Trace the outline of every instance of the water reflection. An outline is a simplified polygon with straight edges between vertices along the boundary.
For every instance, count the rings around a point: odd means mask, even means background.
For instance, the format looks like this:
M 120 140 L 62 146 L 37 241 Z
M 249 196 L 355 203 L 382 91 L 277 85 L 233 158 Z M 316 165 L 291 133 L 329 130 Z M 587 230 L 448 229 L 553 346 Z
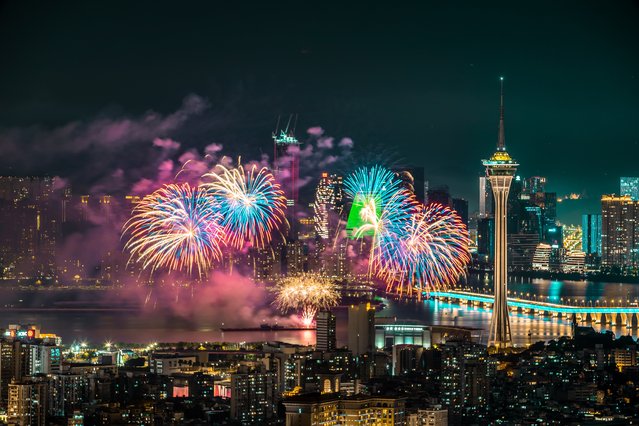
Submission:
M 613 300 L 615 304 L 630 304 L 639 298 L 639 286 L 633 284 L 551 280 L 514 277 L 509 280 L 510 295 L 555 303 L 597 306 L 598 305 L 609 305 Z M 390 301 L 388 307 L 380 315 L 420 319 L 428 323 L 436 324 L 464 326 L 483 329 L 482 339 L 485 344 L 488 338 L 487 331 L 490 323 L 491 311 L 485 308 L 471 305 L 467 306 L 443 301 L 429 300 L 418 303 L 403 301 Z M 548 340 L 572 334 L 572 324 L 570 320 L 511 312 L 510 316 L 513 342 L 518 345 L 532 343 L 539 340 Z M 598 331 L 610 330 L 617 335 L 630 335 L 637 338 L 638 334 L 636 319 L 630 329 L 623 325 L 610 326 L 605 324 L 596 324 L 590 320 L 579 325 L 591 326 Z M 470 276 L 467 284 L 474 291 L 492 293 L 492 280 L 485 276 Z
M 44 331 L 60 334 L 66 344 L 76 340 L 87 340 L 100 343 L 104 341 L 149 343 L 156 341 L 261 341 L 276 340 L 300 344 L 315 344 L 315 332 L 310 330 L 294 331 L 262 331 L 250 333 L 224 333 L 220 331 L 220 318 L 211 312 L 199 312 L 195 318 L 180 317 L 160 310 L 144 312 L 134 311 L 118 312 L 108 311 L 86 312 L 63 311 L 49 312 L 0 310 L 0 328 L 12 323 L 39 323 Z M 509 286 L 511 295 L 526 295 L 554 303 L 608 305 L 613 302 L 631 303 L 639 298 L 639 285 L 628 284 L 518 278 L 510 279 Z M 491 310 L 477 306 L 464 306 L 437 300 L 389 300 L 377 316 L 391 316 L 400 319 L 418 319 L 430 324 L 466 326 L 484 330 L 481 336 L 485 343 L 488 338 L 487 332 L 490 322 Z M 511 312 L 511 324 L 513 339 L 516 344 L 526 344 L 540 340 L 548 340 L 571 334 L 572 323 L 564 319 L 543 317 Z M 38 299 L 30 306 L 40 306 L 45 297 L 44 293 L 25 290 L 18 291 L 2 289 L 0 295 L 5 304 Z M 339 307 L 336 311 L 338 344 L 343 345 L 347 344 L 347 310 Z M 470 276 L 467 284 L 476 291 L 490 292 L 493 286 L 489 277 Z M 617 335 L 629 334 L 636 338 L 638 332 L 635 320 L 632 328 L 585 323 L 599 330 L 611 330 Z M 95 298 L 98 294 L 82 295 L 50 292 L 45 298 L 50 305 L 72 298 L 81 299 L 88 297 Z M 258 324 L 263 318 L 255 318 Z M 251 327 L 257 324 L 244 324 Z

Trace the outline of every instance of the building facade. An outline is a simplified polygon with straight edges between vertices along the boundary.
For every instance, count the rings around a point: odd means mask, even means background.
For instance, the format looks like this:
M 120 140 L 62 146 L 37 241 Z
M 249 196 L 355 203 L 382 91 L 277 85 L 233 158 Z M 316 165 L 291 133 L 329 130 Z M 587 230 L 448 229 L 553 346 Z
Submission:
M 8 424 L 18 426 L 45 426 L 46 422 L 48 391 L 46 383 L 38 381 L 20 381 L 9 384 L 8 393 L 9 397 L 7 410 Z
M 375 326 L 375 308 L 368 303 L 361 303 L 363 304 L 349 306 L 348 313 L 348 347 L 354 356 L 359 356 L 370 352 L 374 349 Z
M 622 196 L 604 195 L 601 199 L 602 214 L 601 221 L 601 261 L 603 267 L 616 268 L 623 270 L 639 267 L 639 201 L 633 201 L 629 195 Z
M 334 314 L 328 310 L 322 310 L 317 314 L 316 321 L 316 349 L 320 351 L 332 351 L 336 349 L 336 318 Z
M 620 177 L 620 196 L 628 196 L 634 201 L 639 201 L 639 177 Z
M 588 255 L 595 254 L 601 257 L 602 214 L 584 214 L 582 217 L 582 250 Z
M 274 373 L 260 369 L 252 369 L 245 368 L 231 375 L 231 409 L 230 413 L 231 419 L 238 421 L 242 424 L 269 424 L 275 421 L 276 413 L 277 381 Z

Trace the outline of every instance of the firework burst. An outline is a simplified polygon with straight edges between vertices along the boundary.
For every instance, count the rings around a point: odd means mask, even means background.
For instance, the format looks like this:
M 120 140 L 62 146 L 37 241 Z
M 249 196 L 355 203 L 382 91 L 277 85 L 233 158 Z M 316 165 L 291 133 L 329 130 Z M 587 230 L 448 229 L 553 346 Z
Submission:
M 320 309 L 327 309 L 338 304 L 340 296 L 336 286 L 332 281 L 314 274 L 307 274 L 302 274 L 285 277 L 278 281 L 273 290 L 276 296 L 273 305 L 283 312 L 294 310 L 298 310 L 303 324 L 307 327 L 311 325 L 317 313 Z
M 241 249 L 246 242 L 257 248 L 261 248 L 265 246 L 271 241 L 273 232 L 286 223 L 285 217 L 286 199 L 283 192 L 271 172 L 264 168 L 259 168 L 254 165 L 246 169 L 241 164 L 234 168 L 229 168 L 219 165 L 212 171 L 203 176 L 212 180 L 202 185 L 215 201 L 222 216 L 222 223 L 227 234 L 229 243 L 236 249 Z
M 387 290 L 409 295 L 414 291 L 420 296 L 422 292 L 449 286 L 465 273 L 466 267 L 470 260 L 469 246 L 470 241 L 466 227 L 455 212 L 438 204 L 433 204 L 422 208 L 395 234 L 382 239 L 380 243 L 379 254 L 374 260 L 376 273 L 388 283 Z
M 372 237 L 369 259 L 369 275 L 371 275 L 374 267 L 377 263 L 375 259 L 383 255 L 384 242 L 395 239 L 409 221 L 416 208 L 416 202 L 413 194 L 402 187 L 401 182 L 393 172 L 380 166 L 375 166 L 370 168 L 364 167 L 359 169 L 345 180 L 345 192 L 353 201 L 353 207 L 349 216 L 347 227 L 351 228 L 353 237 L 357 238 Z
M 401 188 L 401 181 L 396 177 L 395 173 L 381 166 L 376 165 L 372 167 L 361 167 L 348 177 L 344 182 L 344 191 L 346 195 L 355 201 L 359 200 L 363 203 L 370 199 L 374 199 L 378 205 L 387 205 Z
M 125 247 L 131 254 L 131 261 L 140 262 L 144 269 L 150 269 L 152 273 L 160 268 L 170 271 L 183 271 L 191 274 L 196 270 L 201 277 L 222 257 L 222 249 L 226 242 L 224 229 L 221 222 L 222 218 L 212 198 L 199 188 L 194 188 L 187 184 L 171 184 L 163 187 L 142 199 L 134 208 L 132 218 L 124 225 L 124 233 L 131 235 Z

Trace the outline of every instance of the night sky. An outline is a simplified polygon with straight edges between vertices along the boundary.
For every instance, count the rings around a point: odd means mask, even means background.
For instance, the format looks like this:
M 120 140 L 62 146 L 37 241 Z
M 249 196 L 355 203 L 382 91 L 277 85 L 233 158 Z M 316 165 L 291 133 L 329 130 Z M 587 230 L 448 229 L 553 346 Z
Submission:
M 216 141 L 235 153 L 256 154 L 272 150 L 270 137 L 279 113 L 299 113 L 298 133 L 319 125 L 331 136 L 352 138 L 361 151 L 389 148 L 408 163 L 424 166 L 431 185 L 448 184 L 453 195 L 468 198 L 476 210 L 477 178 L 482 172 L 480 160 L 492 154 L 497 137 L 499 75 L 505 75 L 506 107 L 506 141 L 509 152 L 521 163 L 520 174 L 548 176 L 550 191 L 584 193 L 588 198 L 576 209 L 597 210 L 600 193 L 618 192 L 618 176 L 639 174 L 639 3 L 628 1 L 591 1 L 481 2 L 438 1 L 409 7 L 395 1 L 346 7 L 322 2 L 259 2 L 260 6 L 232 7 L 229 2 L 121 2 L 11 2 L 0 5 L 0 139 L 4 145 L 14 133 L 36 128 L 42 133 L 73 122 L 90 122 L 102 117 L 138 117 L 150 109 L 164 115 L 177 110 L 188 95 L 195 94 L 208 100 L 206 119 L 170 134 L 185 146 L 200 147 Z M 80 150 L 66 156 L 40 155 L 39 136 L 19 139 L 29 162 L 0 144 L 0 173 L 71 175 L 79 162 L 96 157 Z

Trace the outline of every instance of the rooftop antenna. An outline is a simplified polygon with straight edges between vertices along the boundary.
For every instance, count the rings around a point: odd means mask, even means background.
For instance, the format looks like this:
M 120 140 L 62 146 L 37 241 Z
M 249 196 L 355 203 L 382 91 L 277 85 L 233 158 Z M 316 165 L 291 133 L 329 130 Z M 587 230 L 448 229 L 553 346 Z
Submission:
M 503 82 L 504 78 L 502 75 L 500 78 L 500 114 L 499 125 L 498 142 L 497 151 L 505 151 L 505 141 L 504 118 L 504 99 Z

